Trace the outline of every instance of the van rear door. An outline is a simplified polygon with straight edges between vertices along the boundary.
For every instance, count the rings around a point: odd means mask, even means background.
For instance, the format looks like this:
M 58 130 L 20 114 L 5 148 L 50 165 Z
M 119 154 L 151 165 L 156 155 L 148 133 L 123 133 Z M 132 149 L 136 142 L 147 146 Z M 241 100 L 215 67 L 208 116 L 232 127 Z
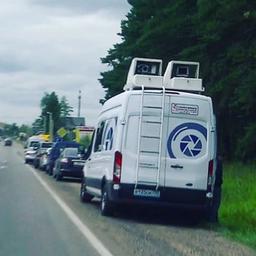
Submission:
M 206 190 L 207 188 L 208 165 L 214 151 L 212 147 L 214 143 L 213 120 L 211 101 L 209 98 L 194 97 L 190 96 L 172 95 L 170 101 L 168 121 L 168 126 L 165 141 L 166 148 L 165 155 L 165 187 L 184 188 L 202 190 Z
M 142 120 L 140 120 L 141 99 L 142 95 L 136 92 L 130 96 L 128 101 L 126 115 L 127 124 L 124 131 L 123 163 L 121 182 L 130 183 L 138 185 L 150 186 L 152 188 L 156 188 L 159 186 L 164 187 L 165 163 L 165 142 L 160 145 L 161 123 L 161 108 L 163 95 L 160 90 L 158 91 L 145 92 L 144 97 L 144 107 L 142 115 Z M 163 134 L 167 134 L 168 114 L 168 107 L 170 104 L 170 96 L 166 95 L 164 101 Z M 139 128 L 141 123 L 141 133 Z

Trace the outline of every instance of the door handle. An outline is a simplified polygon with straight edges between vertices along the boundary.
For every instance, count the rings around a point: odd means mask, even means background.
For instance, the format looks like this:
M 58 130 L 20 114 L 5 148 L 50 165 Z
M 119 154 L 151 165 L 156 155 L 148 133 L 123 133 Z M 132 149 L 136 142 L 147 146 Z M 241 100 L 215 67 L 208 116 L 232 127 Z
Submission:
M 171 165 L 171 168 L 179 169 L 183 169 L 183 166 L 177 164 L 175 165 Z

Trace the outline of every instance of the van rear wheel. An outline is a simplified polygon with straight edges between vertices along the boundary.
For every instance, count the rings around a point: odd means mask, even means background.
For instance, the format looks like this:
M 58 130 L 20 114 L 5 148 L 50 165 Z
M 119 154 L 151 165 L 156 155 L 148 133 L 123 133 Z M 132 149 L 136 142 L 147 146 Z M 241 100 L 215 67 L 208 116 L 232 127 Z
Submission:
M 104 216 L 112 216 L 113 212 L 113 205 L 109 200 L 108 192 L 107 191 L 106 187 L 105 185 L 102 191 L 101 206 L 101 214 Z
M 218 208 L 216 208 L 216 207 L 213 202 L 213 205 L 208 206 L 205 213 L 206 220 L 211 223 L 218 223 Z

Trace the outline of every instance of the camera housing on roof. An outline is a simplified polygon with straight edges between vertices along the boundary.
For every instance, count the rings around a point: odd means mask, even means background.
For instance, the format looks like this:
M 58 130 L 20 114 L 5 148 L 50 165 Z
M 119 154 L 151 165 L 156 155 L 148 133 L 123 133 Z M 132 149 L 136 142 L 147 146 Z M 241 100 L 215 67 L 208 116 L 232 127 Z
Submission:
M 175 90 L 188 91 L 194 91 L 201 92 L 205 90 L 202 86 L 202 79 L 199 78 L 199 64 L 198 62 L 176 61 L 170 61 L 168 65 L 164 74 L 163 81 L 163 86 L 166 88 Z
M 124 86 L 124 90 L 129 90 L 137 87 L 146 86 L 144 87 L 158 88 L 163 86 L 162 67 L 162 60 L 158 59 L 136 58 L 134 58 L 131 63 L 130 68 L 128 73 L 126 85 Z
M 167 89 L 183 91 L 202 92 L 205 90 L 202 86 L 202 79 L 199 78 L 199 62 L 175 61 L 170 61 L 163 76 L 162 75 L 162 60 L 158 59 L 134 58 L 131 63 L 127 78 L 127 81 L 124 87 L 124 90 L 129 90 L 142 87 L 147 88 L 157 89 L 165 87 Z

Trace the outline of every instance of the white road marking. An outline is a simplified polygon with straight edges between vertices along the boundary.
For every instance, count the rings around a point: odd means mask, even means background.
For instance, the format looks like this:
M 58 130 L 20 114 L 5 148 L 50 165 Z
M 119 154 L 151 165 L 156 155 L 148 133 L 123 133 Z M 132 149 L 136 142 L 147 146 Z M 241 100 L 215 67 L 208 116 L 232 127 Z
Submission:
M 102 243 L 90 230 L 79 218 L 63 200 L 50 188 L 47 184 L 35 171 L 31 166 L 27 166 L 29 167 L 29 169 L 36 178 L 41 184 L 50 194 L 66 214 L 68 217 L 72 222 L 80 231 L 83 235 L 90 243 L 96 250 L 101 256 L 113 256 L 110 252 Z
M 5 159 L 4 161 L 0 161 L 0 169 L 6 169 L 7 167 L 7 162 Z

